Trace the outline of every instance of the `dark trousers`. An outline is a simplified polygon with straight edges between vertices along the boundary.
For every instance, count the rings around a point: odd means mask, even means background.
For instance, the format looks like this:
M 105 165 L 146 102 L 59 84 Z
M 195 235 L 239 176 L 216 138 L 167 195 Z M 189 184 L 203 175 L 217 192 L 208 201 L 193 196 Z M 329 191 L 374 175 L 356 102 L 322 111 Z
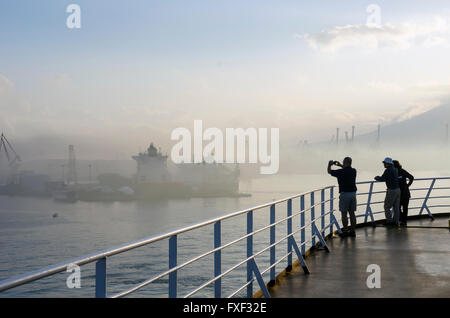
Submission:
M 349 230 L 354 232 L 356 225 L 356 219 L 355 212 L 357 207 L 356 192 L 341 192 L 339 198 L 339 209 L 341 212 L 343 228 L 344 232 Z M 349 214 L 350 218 L 351 228 L 348 227 L 348 218 L 347 213 Z
M 350 217 L 350 222 L 351 226 L 349 228 L 348 223 L 348 219 L 347 212 L 342 212 L 341 210 L 342 222 L 343 226 L 342 230 L 345 231 L 349 231 L 354 232 L 356 227 L 356 219 L 355 212 L 353 211 L 348 211 L 348 213 Z
M 400 222 L 405 223 L 407 223 L 408 211 L 409 202 L 409 198 L 407 197 L 405 198 L 401 198 L 400 203 Z

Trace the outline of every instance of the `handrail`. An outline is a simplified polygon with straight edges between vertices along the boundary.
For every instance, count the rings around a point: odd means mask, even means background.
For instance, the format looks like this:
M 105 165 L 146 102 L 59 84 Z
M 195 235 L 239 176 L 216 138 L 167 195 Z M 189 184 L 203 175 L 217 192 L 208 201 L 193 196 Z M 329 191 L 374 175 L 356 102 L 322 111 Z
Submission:
M 248 212 L 257 210 L 305 195 L 325 189 L 331 188 L 336 186 L 328 186 L 326 187 L 304 192 L 282 199 L 234 212 L 205 221 L 197 223 L 171 231 L 162 234 L 150 236 L 133 242 L 121 245 L 67 261 L 53 265 L 15 277 L 1 281 L 0 282 L 0 292 L 29 282 L 61 272 L 66 270 L 68 265 L 74 264 L 79 266 L 96 261 L 103 258 L 108 257 L 134 249 L 146 245 L 169 238 L 173 236 L 205 226 L 213 224 L 218 221 L 220 221 L 244 214 Z
M 192 263 L 216 252 L 224 249 L 234 244 L 274 226 L 294 217 L 304 212 L 304 210 L 283 219 L 277 221 L 277 222 L 270 224 L 236 239 L 226 244 L 197 256 L 187 261 L 182 264 L 172 268 L 140 284 L 139 285 L 128 290 L 112 296 L 112 298 L 122 297 L 131 293 L 167 275 L 178 270 L 183 268 Z M 300 227 L 297 232 L 305 228 L 309 225 L 321 218 L 322 217 L 318 217 L 312 221 L 304 226 Z M 315 206 L 320 205 L 320 203 L 315 205 Z M 330 212 L 326 213 L 329 214 Z
M 214 254 L 215 258 L 215 277 L 186 295 L 189 296 L 214 283 L 215 285 L 216 296 L 221 294 L 220 278 L 243 264 L 247 264 L 247 274 L 251 271 L 264 293 L 264 288 L 261 284 L 263 274 L 270 270 L 271 280 L 274 280 L 274 267 L 288 256 L 288 264 L 292 264 L 292 256 L 298 254 L 291 249 L 301 247 L 303 254 L 305 244 L 310 241 L 305 239 L 305 229 L 311 228 L 311 240 L 314 246 L 316 237 L 324 245 L 323 237 L 324 231 L 329 229 L 332 234 L 334 225 L 340 232 L 340 227 L 333 214 L 334 192 L 335 185 L 323 187 L 245 209 L 240 210 L 161 234 L 155 235 L 66 261 L 1 281 L 0 282 L 0 292 L 67 270 L 68 266 L 74 264 L 80 266 L 97 261 L 96 270 L 96 296 L 106 296 L 106 258 L 166 239 L 170 239 L 169 258 L 171 265 L 169 269 L 125 291 L 115 294 L 110 297 L 121 297 L 129 294 L 169 274 L 169 295 L 176 295 L 176 275 L 177 271 L 209 255 Z M 181 264 L 176 265 L 176 239 L 178 235 L 210 225 L 214 225 L 214 231 L 215 243 L 219 242 L 214 248 Z M 253 228 L 253 212 L 263 209 L 270 207 L 271 217 L 271 223 L 256 230 L 250 230 L 247 234 L 222 245 L 220 241 L 220 233 L 221 221 L 245 214 L 247 215 L 247 228 Z M 222 273 L 216 259 L 220 259 L 220 254 L 222 250 L 239 242 L 247 238 L 248 257 Z M 420 209 L 420 215 L 426 209 L 430 217 L 432 217 L 429 207 L 450 207 L 450 205 L 427 205 L 428 199 L 445 198 L 450 198 L 450 196 L 430 196 L 432 190 L 448 190 L 450 187 L 434 187 L 436 180 L 450 180 L 450 177 L 436 177 L 432 178 L 417 178 L 413 181 L 432 181 L 430 187 L 424 188 L 410 189 L 411 191 L 428 190 L 427 197 L 411 198 L 411 200 L 424 200 L 422 206 L 409 209 Z M 359 196 L 368 195 L 367 202 L 359 205 L 367 205 L 366 213 L 356 216 L 361 217 L 365 216 L 365 223 L 369 215 L 373 219 L 373 215 L 381 214 L 383 211 L 373 213 L 370 205 L 383 203 L 381 201 L 371 202 L 371 194 L 380 194 L 386 191 L 373 191 L 373 184 L 380 182 L 375 180 L 371 181 L 356 182 L 359 185 L 370 184 L 370 192 L 357 193 Z M 252 248 L 254 235 L 270 228 L 270 244 L 255 254 Z M 255 263 L 255 257 L 266 251 L 271 251 L 271 265 L 266 269 L 260 272 Z M 275 247 L 284 240 L 288 240 L 288 253 L 279 260 L 275 260 Z M 288 216 L 275 222 L 275 206 L 286 201 Z M 280 240 L 275 241 L 275 227 L 286 221 L 289 233 Z M 292 213 L 292 203 L 293 199 L 301 199 L 301 207 L 299 212 Z M 297 216 L 301 216 L 301 225 L 292 231 L 292 219 Z M 247 283 L 238 290 L 251 287 L 255 278 L 248 276 Z M 294 233 L 302 233 L 302 239 L 299 245 L 295 244 Z M 308 210 L 312 213 L 309 223 L 304 222 L 305 214 Z M 307 195 L 311 197 L 311 204 L 305 208 L 304 200 Z M 317 192 L 321 192 L 321 197 L 318 203 L 314 203 L 314 197 Z M 325 213 L 325 204 L 329 205 L 329 211 Z M 329 192 L 329 197 L 325 198 L 325 191 Z M 319 213 L 316 218 L 315 211 L 320 209 Z M 315 225 L 320 222 L 321 230 Z M 329 223 L 325 225 L 325 216 Z M 102 265 L 104 270 L 102 275 Z

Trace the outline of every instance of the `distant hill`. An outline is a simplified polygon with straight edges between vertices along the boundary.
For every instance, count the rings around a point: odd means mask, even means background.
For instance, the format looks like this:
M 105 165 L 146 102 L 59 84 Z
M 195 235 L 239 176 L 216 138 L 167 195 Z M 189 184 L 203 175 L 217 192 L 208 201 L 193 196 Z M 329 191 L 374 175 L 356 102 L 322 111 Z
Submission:
M 394 123 L 381 127 L 380 141 L 384 144 L 396 143 L 397 145 L 400 141 L 403 145 L 408 144 L 441 144 L 445 141 L 446 129 L 446 124 L 450 123 L 450 105 L 442 105 L 406 120 Z M 355 136 L 355 142 L 362 143 L 372 143 L 376 142 L 377 130 L 366 134 Z
M 446 124 L 450 122 L 450 105 L 442 105 L 408 119 L 387 124 L 381 126 L 380 144 L 376 144 L 377 130 L 364 134 L 356 135 L 354 144 L 347 144 L 341 136 L 339 144 L 327 141 L 312 143 L 306 147 L 298 147 L 295 152 L 289 153 L 283 152 L 284 156 L 280 163 L 280 171 L 287 173 L 303 173 L 307 174 L 318 173 L 323 173 L 327 162 L 331 160 L 341 160 L 346 156 L 352 156 L 355 165 L 362 171 L 379 171 L 382 159 L 388 156 L 398 160 L 413 171 L 430 171 L 429 174 L 449 175 L 448 163 L 450 162 L 450 142 L 446 144 Z

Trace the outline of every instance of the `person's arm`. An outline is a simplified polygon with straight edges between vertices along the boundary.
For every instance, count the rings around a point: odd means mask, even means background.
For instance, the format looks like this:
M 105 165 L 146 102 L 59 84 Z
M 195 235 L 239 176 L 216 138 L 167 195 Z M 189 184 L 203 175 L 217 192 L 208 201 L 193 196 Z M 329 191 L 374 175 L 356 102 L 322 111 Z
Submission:
M 332 170 L 331 168 L 332 166 L 335 162 L 335 161 L 331 160 L 328 163 L 328 165 L 327 172 L 331 175 L 335 177 L 336 177 L 339 170 Z M 336 161 L 336 164 L 338 166 L 342 167 L 342 165 L 338 162 Z
M 333 165 L 333 161 L 331 159 L 328 163 L 328 167 L 327 170 L 328 174 L 331 174 L 332 172 L 331 166 Z
M 405 177 L 408 178 L 408 182 L 407 186 L 410 187 L 412 184 L 414 180 L 414 176 L 409 173 L 405 170 L 404 169 Z
M 376 176 L 374 179 L 377 181 L 386 181 L 387 179 L 387 170 L 386 168 L 382 176 Z

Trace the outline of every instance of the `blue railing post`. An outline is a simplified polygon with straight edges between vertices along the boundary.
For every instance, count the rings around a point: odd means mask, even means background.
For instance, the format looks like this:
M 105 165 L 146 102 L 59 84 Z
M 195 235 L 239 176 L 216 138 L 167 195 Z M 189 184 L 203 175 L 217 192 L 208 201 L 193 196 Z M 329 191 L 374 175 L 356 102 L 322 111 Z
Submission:
M 174 235 L 169 238 L 169 269 L 171 269 L 177 266 L 177 235 Z M 176 271 L 169 273 L 169 298 L 176 298 L 177 296 L 177 271 Z
M 330 235 L 334 234 L 333 233 L 333 223 L 331 221 L 332 217 L 334 214 L 333 209 L 334 211 L 334 186 L 330 187 Z
M 95 291 L 95 297 L 98 298 L 106 298 L 107 273 L 106 264 L 106 257 L 105 257 L 98 260 L 95 265 L 95 276 L 96 280 Z
M 325 189 L 322 189 L 321 192 L 321 231 L 322 235 L 324 235 L 325 219 Z
M 313 224 L 314 226 L 315 224 L 315 210 L 314 206 L 315 202 L 314 197 L 314 192 L 311 192 L 310 197 L 310 202 L 311 208 L 310 206 L 311 212 L 311 229 Z M 314 247 L 316 243 L 315 238 L 311 230 L 312 242 L 312 247 Z
M 289 219 L 287 221 L 287 235 L 290 235 L 292 232 L 292 217 L 291 219 L 292 213 L 292 199 L 289 199 L 287 202 L 287 217 L 289 217 Z M 287 271 L 291 271 L 292 267 L 292 250 L 291 241 L 289 238 L 287 241 L 287 252 L 291 254 L 288 255 L 288 261 Z
M 270 224 L 276 223 L 275 222 L 275 206 L 273 203 L 270 207 Z M 276 258 L 275 251 L 275 246 L 270 247 L 270 263 L 271 267 L 275 262 L 275 256 Z M 274 225 L 270 227 L 270 245 L 274 244 L 275 242 L 275 225 Z M 270 270 L 270 280 L 269 285 L 273 285 L 275 282 L 275 266 L 273 266 Z
M 434 219 L 431 212 L 428 207 L 427 204 L 427 202 L 430 196 L 433 189 L 434 185 L 436 181 L 436 178 L 433 178 L 429 188 L 427 192 L 427 194 L 420 209 L 419 215 L 422 215 L 424 209 L 426 209 L 428 214 L 430 217 L 430 218 Z
M 249 211 L 247 214 L 247 234 L 249 234 L 253 232 L 253 211 Z M 249 235 L 247 238 L 247 258 L 253 256 L 253 235 Z M 247 261 L 247 282 L 250 282 L 253 278 L 253 274 L 251 263 Z M 247 298 L 252 298 L 253 296 L 253 282 L 247 286 Z
M 221 221 L 218 221 L 214 223 L 214 247 L 215 249 L 220 247 L 221 245 Z M 221 250 L 219 250 L 214 252 L 214 273 L 215 277 L 219 276 L 221 273 Z M 221 298 L 221 277 L 214 282 L 215 294 L 215 298 Z
M 371 203 L 373 191 L 373 189 L 375 181 L 372 181 L 370 184 L 368 197 L 366 205 L 366 211 L 364 221 L 364 223 L 366 223 L 369 216 L 371 217 L 372 224 L 373 222 L 374 224 L 374 220 L 371 207 Z
M 305 223 L 305 198 L 303 194 L 300 198 L 300 210 L 301 212 L 300 217 L 301 237 L 301 252 L 304 257 L 305 255 L 306 248 L 305 245 L 305 227 L 304 229 Z

